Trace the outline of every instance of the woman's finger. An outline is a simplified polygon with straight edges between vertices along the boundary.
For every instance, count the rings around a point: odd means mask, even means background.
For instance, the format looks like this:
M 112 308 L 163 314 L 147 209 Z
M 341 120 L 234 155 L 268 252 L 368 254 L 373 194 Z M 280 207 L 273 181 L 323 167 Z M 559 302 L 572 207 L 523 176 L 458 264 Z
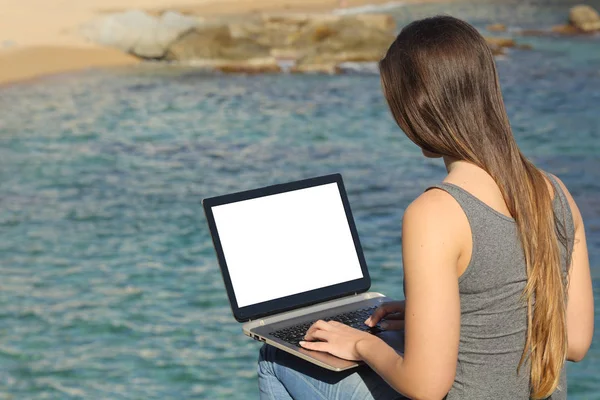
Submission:
M 385 330 L 404 330 L 405 326 L 405 321 L 403 320 L 384 320 L 384 321 L 380 323 L 381 328 Z
M 392 314 L 387 314 L 384 319 L 387 320 L 404 320 L 405 316 L 405 314 L 403 313 L 390 313 Z
M 316 342 L 304 341 L 300 341 L 299 343 L 301 347 L 306 348 L 304 349 L 319 351 L 323 352 L 327 352 L 327 351 L 329 344 L 326 342 Z
M 381 305 L 376 309 L 373 313 L 364 323 L 369 326 L 374 326 L 382 319 L 388 314 L 393 313 L 399 313 L 404 314 L 404 301 L 394 301 L 392 302 L 388 302 Z
M 309 332 L 305 335 L 304 339 L 308 341 L 314 341 L 319 340 L 324 341 L 328 341 L 331 336 L 330 332 L 318 329 L 316 329 Z
M 386 305 L 385 304 L 383 305 L 378 307 L 373 313 L 365 322 L 365 324 L 369 326 L 373 326 L 377 324 L 388 312 L 386 309 Z
M 331 321 L 327 322 L 330 328 L 338 328 L 343 326 L 346 325 L 342 323 L 337 321 Z
M 331 326 L 327 322 L 322 320 L 318 320 L 307 330 L 306 335 L 310 334 L 311 333 L 316 330 L 324 330 L 326 331 L 331 330 Z

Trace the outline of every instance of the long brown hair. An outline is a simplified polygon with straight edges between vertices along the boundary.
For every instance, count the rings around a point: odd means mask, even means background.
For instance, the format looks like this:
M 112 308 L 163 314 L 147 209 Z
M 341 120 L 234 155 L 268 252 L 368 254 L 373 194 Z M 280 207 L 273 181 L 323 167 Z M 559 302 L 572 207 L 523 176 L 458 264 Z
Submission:
M 527 336 L 518 371 L 526 360 L 530 362 L 530 377 L 531 397 L 538 399 L 548 397 L 557 388 L 567 352 L 566 313 L 566 277 L 562 269 L 559 242 L 565 239 L 557 232 L 551 194 L 543 174 L 520 151 L 513 136 L 503 101 L 493 55 L 484 38 L 470 24 L 449 16 L 439 16 L 413 22 L 403 29 L 379 65 L 384 93 L 395 120 L 408 137 L 421 148 L 430 152 L 469 162 L 485 170 L 497 183 L 507 206 L 517 225 L 527 268 L 527 282 L 523 296 L 527 304 L 528 314 Z

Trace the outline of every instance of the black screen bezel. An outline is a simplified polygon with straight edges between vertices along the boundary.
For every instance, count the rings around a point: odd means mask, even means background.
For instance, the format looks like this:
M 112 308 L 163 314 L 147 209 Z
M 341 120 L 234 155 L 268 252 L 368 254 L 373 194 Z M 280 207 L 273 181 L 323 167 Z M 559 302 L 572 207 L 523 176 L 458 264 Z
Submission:
M 362 293 L 369 290 L 371 282 L 367 267 L 341 174 L 333 174 L 286 183 L 240 192 L 203 199 L 202 203 L 225 286 L 230 303 L 232 312 L 237 321 L 242 322 L 325 301 L 350 295 L 356 293 Z M 313 187 L 332 183 L 337 183 L 354 244 L 362 271 L 363 278 L 309 291 L 244 307 L 238 307 L 224 254 L 212 210 L 216 206 Z

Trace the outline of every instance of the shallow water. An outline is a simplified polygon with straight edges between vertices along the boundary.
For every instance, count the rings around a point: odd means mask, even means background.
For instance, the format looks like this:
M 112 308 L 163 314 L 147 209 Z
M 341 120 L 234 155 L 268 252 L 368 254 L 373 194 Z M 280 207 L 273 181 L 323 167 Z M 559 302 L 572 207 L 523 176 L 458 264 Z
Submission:
M 426 160 L 395 126 L 384 104 L 377 75 L 361 74 L 338 76 L 222 76 L 199 73 L 189 69 L 147 66 L 135 69 L 80 73 L 0 89 L 0 399 L 108 398 L 113 399 L 257 398 L 255 364 L 259 345 L 243 336 L 230 312 L 199 200 L 207 196 L 334 172 L 342 172 L 373 280 L 373 289 L 394 297 L 402 297 L 400 230 L 403 210 L 423 189 L 445 176 L 440 161 Z M 600 38 L 521 38 L 535 47 L 535 51 L 515 51 L 498 62 L 506 102 L 515 134 L 524 152 L 541 167 L 562 177 L 578 203 L 586 223 L 597 310 L 600 302 Z M 536 6 L 417 6 L 396 11 L 400 22 L 442 11 L 466 18 L 481 27 L 490 21 L 511 21 L 516 26 L 545 26 L 562 21 L 568 7 L 558 4 L 536 14 Z M 600 337 L 598 333 L 585 361 L 569 367 L 570 399 L 600 399 Z

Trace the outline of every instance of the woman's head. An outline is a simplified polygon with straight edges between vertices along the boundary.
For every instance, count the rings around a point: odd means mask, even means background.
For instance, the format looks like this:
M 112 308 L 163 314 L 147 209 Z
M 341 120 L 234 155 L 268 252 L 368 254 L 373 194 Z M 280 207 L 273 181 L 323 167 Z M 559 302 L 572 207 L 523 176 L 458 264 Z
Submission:
M 385 96 L 396 121 L 409 138 L 425 151 L 472 162 L 482 167 L 485 159 L 494 156 L 491 152 L 506 151 L 505 147 L 513 145 L 512 135 L 503 103 L 493 55 L 484 38 L 470 24 L 449 16 L 439 16 L 413 22 L 403 29 L 380 63 L 381 78 Z
M 402 30 L 380 63 L 381 80 L 385 96 L 395 120 L 408 137 L 420 147 L 426 156 L 442 155 L 472 163 L 485 170 L 497 183 L 508 209 L 515 220 L 523 248 L 527 271 L 527 282 L 524 293 L 528 309 L 528 330 L 520 366 L 527 359 L 530 367 L 531 397 L 536 398 L 547 398 L 557 387 L 567 350 L 566 323 L 566 278 L 561 265 L 559 241 L 566 247 L 566 238 L 557 232 L 551 194 L 545 176 L 522 155 L 514 139 L 503 102 L 493 55 L 484 38 L 469 24 L 447 15 L 415 21 Z

